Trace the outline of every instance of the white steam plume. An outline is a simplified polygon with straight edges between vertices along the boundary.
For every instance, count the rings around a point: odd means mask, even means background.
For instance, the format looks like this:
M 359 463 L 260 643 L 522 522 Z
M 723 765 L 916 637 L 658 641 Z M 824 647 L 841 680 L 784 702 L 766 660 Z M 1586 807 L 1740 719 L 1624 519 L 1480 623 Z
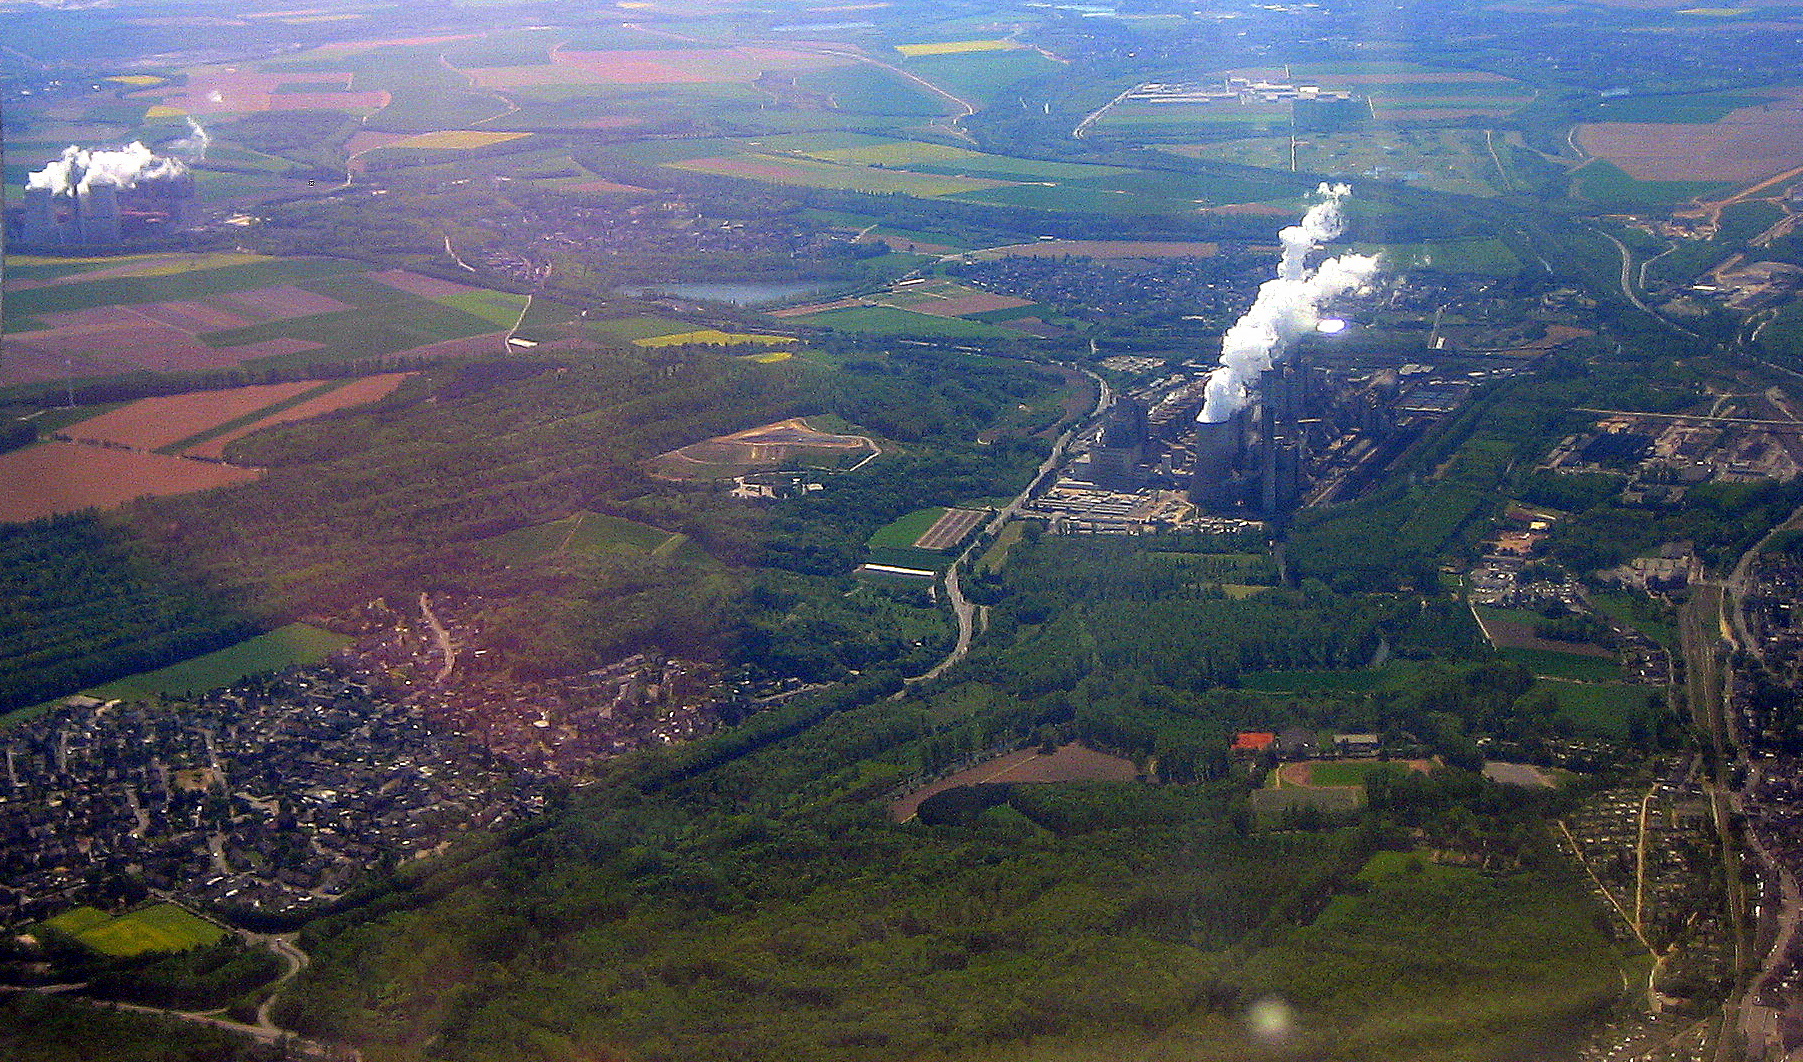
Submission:
M 1308 210 L 1299 224 L 1284 228 L 1279 235 L 1283 248 L 1276 278 L 1262 284 L 1252 306 L 1224 335 L 1220 365 L 1208 379 L 1205 405 L 1197 421 L 1212 423 L 1224 421 L 1244 407 L 1259 376 L 1283 357 L 1289 345 L 1300 335 L 1317 327 L 1321 306 L 1336 297 L 1363 286 L 1379 265 L 1375 257 L 1349 253 L 1323 262 L 1311 273 L 1305 260 L 1311 251 L 1339 236 L 1345 227 L 1339 203 L 1351 193 L 1350 186 L 1321 184 L 1316 192 L 1325 198 Z
M 123 188 L 133 187 L 138 180 L 174 177 L 187 173 L 185 160 L 198 161 L 204 158 L 212 137 L 194 119 L 189 119 L 190 134 L 169 145 L 175 156 L 160 155 L 136 140 L 120 149 L 87 149 L 74 145 L 65 148 L 59 158 L 27 177 L 27 188 L 49 188 L 57 194 L 71 195 L 84 194 L 96 184 L 108 184 Z

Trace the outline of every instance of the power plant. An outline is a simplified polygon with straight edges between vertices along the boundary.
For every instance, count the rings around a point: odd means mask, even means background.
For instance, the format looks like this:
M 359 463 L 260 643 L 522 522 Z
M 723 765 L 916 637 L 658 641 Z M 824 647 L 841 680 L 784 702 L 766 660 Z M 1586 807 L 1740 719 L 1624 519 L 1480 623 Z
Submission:
M 140 179 L 128 186 L 94 180 L 67 192 L 46 186 L 27 187 L 23 207 L 17 219 L 9 213 L 8 226 L 21 249 L 100 249 L 127 242 L 138 243 L 170 238 L 194 223 L 196 194 L 193 176 L 185 172 L 178 175 Z

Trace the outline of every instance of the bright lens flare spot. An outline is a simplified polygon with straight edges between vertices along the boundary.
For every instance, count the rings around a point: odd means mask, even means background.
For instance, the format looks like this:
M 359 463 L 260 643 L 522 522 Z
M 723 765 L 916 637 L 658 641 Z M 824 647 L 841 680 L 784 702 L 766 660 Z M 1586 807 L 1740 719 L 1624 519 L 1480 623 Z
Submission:
M 1294 1018 L 1292 1009 L 1281 999 L 1268 996 L 1258 1000 L 1251 1005 L 1246 1014 L 1246 1023 L 1254 1039 L 1268 1043 L 1280 1043 L 1288 1039 L 1293 1030 Z
M 1339 333 L 1345 330 L 1348 323 L 1340 319 L 1328 318 L 1320 320 L 1315 329 L 1320 333 L 1330 335 Z

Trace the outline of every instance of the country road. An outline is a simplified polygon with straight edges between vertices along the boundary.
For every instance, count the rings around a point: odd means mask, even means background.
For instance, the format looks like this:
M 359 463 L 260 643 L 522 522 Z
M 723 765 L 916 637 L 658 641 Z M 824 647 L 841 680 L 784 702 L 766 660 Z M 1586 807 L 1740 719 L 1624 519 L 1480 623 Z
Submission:
M 1062 433 L 1028 485 L 1005 506 L 997 511 L 948 568 L 944 585 L 958 625 L 958 635 L 955 645 L 946 657 L 925 673 L 905 680 L 909 684 L 932 681 L 968 654 L 975 629 L 975 605 L 963 595 L 959 579 L 959 569 L 981 543 L 999 532 L 1047 477 L 1055 475 L 1069 442 L 1088 422 L 1108 408 L 1112 401 L 1111 389 L 1101 377 L 1087 369 L 1079 368 L 1097 386 L 1097 400 L 1090 412 L 1078 418 Z

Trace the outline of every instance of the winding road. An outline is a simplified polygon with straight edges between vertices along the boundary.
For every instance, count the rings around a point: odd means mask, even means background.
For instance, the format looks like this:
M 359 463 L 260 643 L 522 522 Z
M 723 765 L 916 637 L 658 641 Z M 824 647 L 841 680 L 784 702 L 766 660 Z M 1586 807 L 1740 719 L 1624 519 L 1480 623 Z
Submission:
M 959 579 L 960 569 L 981 543 L 986 542 L 1017 514 L 1030 495 L 1050 476 L 1055 475 L 1070 441 L 1088 422 L 1106 410 L 1112 401 L 1112 392 L 1106 381 L 1086 368 L 1075 367 L 1096 384 L 1097 401 L 1090 412 L 1075 419 L 1060 436 L 1028 485 L 1005 506 L 997 511 L 948 568 L 944 585 L 958 625 L 958 635 L 955 645 L 946 657 L 925 673 L 905 680 L 909 685 L 934 680 L 967 655 L 975 632 L 977 607 L 963 595 Z

